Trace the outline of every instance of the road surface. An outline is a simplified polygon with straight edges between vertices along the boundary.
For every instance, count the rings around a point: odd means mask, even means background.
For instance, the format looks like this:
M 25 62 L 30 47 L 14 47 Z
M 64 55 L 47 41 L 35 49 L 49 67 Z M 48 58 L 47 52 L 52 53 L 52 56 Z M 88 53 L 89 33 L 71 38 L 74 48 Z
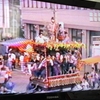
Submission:
M 24 92 L 26 91 L 26 87 L 29 81 L 29 77 L 31 76 L 24 74 L 26 73 L 22 73 L 20 70 L 16 70 L 16 68 L 12 73 L 12 80 L 15 84 L 14 91 L 23 93 Z M 0 83 L 2 83 L 4 79 L 3 77 L 0 77 Z

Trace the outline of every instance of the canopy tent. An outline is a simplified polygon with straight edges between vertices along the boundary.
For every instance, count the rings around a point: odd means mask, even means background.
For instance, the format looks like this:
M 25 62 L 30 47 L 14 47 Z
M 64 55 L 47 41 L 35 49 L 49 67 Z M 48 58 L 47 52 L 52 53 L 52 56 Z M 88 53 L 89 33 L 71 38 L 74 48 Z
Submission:
M 34 43 L 32 42 L 34 41 L 23 38 L 17 38 L 13 39 L 1 42 L 0 44 L 6 46 L 12 46 L 16 47 L 21 46 L 25 44 Z
M 93 57 L 92 57 L 80 60 L 80 62 L 83 62 L 85 64 L 94 64 L 100 62 L 100 56 L 95 56 Z

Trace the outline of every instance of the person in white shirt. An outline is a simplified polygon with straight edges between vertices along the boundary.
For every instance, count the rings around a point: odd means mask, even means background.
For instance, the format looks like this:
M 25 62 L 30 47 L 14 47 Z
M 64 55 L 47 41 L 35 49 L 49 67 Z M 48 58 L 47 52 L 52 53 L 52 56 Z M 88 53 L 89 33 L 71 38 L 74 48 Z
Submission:
M 72 55 L 71 58 L 70 62 L 74 64 L 76 64 L 77 59 L 76 59 L 74 55 Z
M 13 52 L 9 52 L 8 55 L 8 67 L 13 70 L 15 68 L 16 56 Z
M 96 86 L 96 82 L 98 84 L 99 79 L 99 75 L 96 73 L 94 68 L 92 66 L 92 72 L 90 74 L 91 78 L 90 82 L 91 80 L 91 84 L 92 88 L 95 88 Z
M 14 69 L 12 67 L 12 58 L 10 54 L 8 56 L 7 66 L 9 67 L 10 70 Z
M 15 66 L 16 62 L 16 55 L 13 53 L 11 53 L 12 63 L 12 68 L 15 68 L 16 64 Z
M 89 83 L 83 78 L 81 85 L 83 90 L 85 90 L 89 89 Z
M 48 38 L 42 35 L 44 34 L 40 33 L 38 37 L 35 38 L 35 42 L 40 43 L 44 43 L 49 41 L 49 38 Z
M 19 58 L 21 70 L 23 73 L 25 68 L 24 63 L 24 54 L 21 54 Z
M 75 67 L 77 63 L 77 59 L 74 54 L 72 54 L 70 60 L 70 66 Z

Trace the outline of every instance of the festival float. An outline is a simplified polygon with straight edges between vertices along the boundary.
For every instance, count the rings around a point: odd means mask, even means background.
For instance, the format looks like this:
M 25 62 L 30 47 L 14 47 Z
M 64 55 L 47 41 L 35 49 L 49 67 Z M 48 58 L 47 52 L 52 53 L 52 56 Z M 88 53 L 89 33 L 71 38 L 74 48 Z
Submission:
M 39 90 L 47 90 L 45 91 L 50 90 L 61 89 L 63 86 L 63 88 L 65 87 L 69 87 L 73 88 L 74 85 L 80 83 L 82 79 L 82 77 L 79 71 L 75 73 L 69 74 L 65 74 L 54 76 L 49 76 L 49 73 L 47 65 L 45 68 L 46 68 L 46 77 L 44 79 L 39 77 L 35 77 L 33 76 L 31 77 L 33 81 L 33 84 L 36 86 L 38 86 Z M 84 47 L 86 46 L 82 43 L 75 42 L 67 43 L 53 42 L 49 42 L 47 43 L 35 43 L 34 47 L 34 51 L 40 53 L 42 52 L 42 55 L 44 52 L 45 58 L 46 59 L 48 58 L 46 58 L 48 54 L 51 54 L 52 55 L 56 53 L 56 52 L 60 52 L 64 54 L 66 52 L 70 50 L 74 50 L 75 49 L 79 50 L 83 48 Z M 81 59 L 81 55 L 80 57 L 81 53 L 79 51 L 78 53 L 78 61 L 77 66 L 78 70 L 81 70 L 81 67 L 79 65 Z
M 45 43 L 37 43 L 33 41 L 29 41 L 27 42 L 19 43 L 21 44 L 17 46 L 20 52 L 26 52 L 30 54 L 31 57 L 33 53 L 34 54 L 37 54 L 35 53 L 44 54 L 45 58 L 46 59 L 47 59 L 47 55 L 53 55 L 57 52 L 61 52 L 59 53 L 63 54 L 71 50 L 79 50 L 78 55 L 78 59 L 77 66 L 78 70 L 81 70 L 80 62 L 81 60 L 81 55 L 80 50 L 86 46 L 82 43 L 76 42 L 65 43 L 52 41 Z M 49 76 L 49 73 L 47 65 L 45 68 L 46 68 L 46 76 L 45 78 L 35 77 L 33 76 L 31 77 L 34 85 L 36 86 L 35 89 L 38 90 L 48 90 L 61 89 L 63 86 L 63 88 L 66 87 L 71 87 L 72 89 L 73 85 L 80 83 L 82 79 L 82 77 L 80 73 L 81 72 L 78 72 L 70 74 L 64 74 L 53 76 Z M 13 45 L 12 47 L 14 47 Z

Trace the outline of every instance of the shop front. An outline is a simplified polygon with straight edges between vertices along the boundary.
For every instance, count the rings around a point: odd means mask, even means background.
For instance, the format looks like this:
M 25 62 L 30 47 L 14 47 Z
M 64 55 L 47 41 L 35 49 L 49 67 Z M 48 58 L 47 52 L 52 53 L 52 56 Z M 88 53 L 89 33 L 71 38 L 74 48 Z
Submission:
M 90 49 L 91 53 L 90 51 L 90 56 L 96 56 L 100 55 L 100 31 L 90 31 Z

